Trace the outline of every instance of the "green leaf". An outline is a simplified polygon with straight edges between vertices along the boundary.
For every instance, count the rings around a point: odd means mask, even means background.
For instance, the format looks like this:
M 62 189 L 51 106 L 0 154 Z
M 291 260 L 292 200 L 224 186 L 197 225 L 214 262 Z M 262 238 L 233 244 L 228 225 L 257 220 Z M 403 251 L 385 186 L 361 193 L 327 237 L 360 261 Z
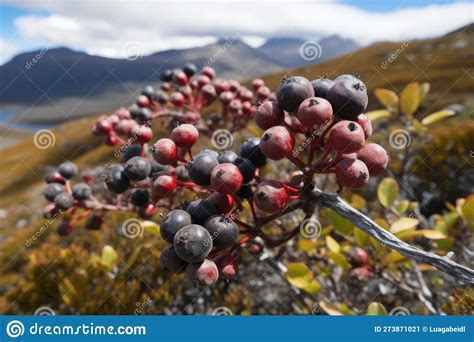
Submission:
M 420 103 L 424 100 L 430 89 L 430 84 L 429 82 L 425 82 L 420 85 Z
M 326 244 L 330 251 L 335 253 L 339 253 L 341 249 L 341 248 L 339 244 L 335 239 L 328 235 L 326 237 Z
M 378 100 L 388 109 L 397 109 L 399 101 L 398 95 L 394 92 L 393 91 L 381 88 L 374 89 L 374 93 Z
M 287 272 L 286 277 L 289 283 L 296 287 L 300 289 L 311 287 L 314 280 L 314 277 L 312 273 L 309 269 L 304 263 L 300 262 L 290 262 L 287 267 L 288 268 Z
M 115 250 L 111 246 L 107 245 L 103 247 L 101 259 L 101 264 L 105 266 L 110 272 L 116 264 L 118 259 L 118 256 Z
M 430 125 L 446 118 L 454 115 L 456 113 L 452 110 L 443 110 L 436 112 L 429 115 L 422 119 L 422 121 L 421 121 L 423 125 Z
M 401 93 L 400 98 L 400 108 L 403 113 L 407 116 L 411 118 L 418 108 L 420 103 L 420 85 L 416 82 L 410 84 L 405 87 Z
M 391 207 L 398 197 L 399 195 L 399 190 L 398 185 L 395 179 L 391 178 L 384 178 L 380 183 L 377 190 L 377 194 L 379 202 L 385 207 L 387 208 Z
M 419 223 L 419 220 L 414 218 L 407 217 L 403 217 L 397 220 L 391 225 L 390 230 L 393 234 L 396 234 L 403 231 L 415 228 Z
M 354 239 L 357 244 L 362 247 L 366 246 L 368 241 L 369 236 L 363 231 L 360 229 L 356 227 L 354 230 Z
M 389 111 L 384 109 L 382 110 L 377 110 L 366 113 L 367 117 L 373 122 L 377 121 L 377 120 L 389 118 L 391 115 Z
M 384 305 L 378 302 L 373 302 L 371 303 L 370 303 L 367 309 L 367 315 L 377 316 L 382 315 L 387 315 L 387 311 L 384 306 Z
M 330 217 L 330 221 L 336 231 L 336 232 L 341 233 L 345 235 L 351 234 L 354 227 L 354 224 L 341 216 L 331 209 L 329 213 Z
M 145 230 L 155 235 L 160 235 L 159 226 L 160 225 L 155 222 L 151 221 L 142 221 L 141 224 L 144 229 Z

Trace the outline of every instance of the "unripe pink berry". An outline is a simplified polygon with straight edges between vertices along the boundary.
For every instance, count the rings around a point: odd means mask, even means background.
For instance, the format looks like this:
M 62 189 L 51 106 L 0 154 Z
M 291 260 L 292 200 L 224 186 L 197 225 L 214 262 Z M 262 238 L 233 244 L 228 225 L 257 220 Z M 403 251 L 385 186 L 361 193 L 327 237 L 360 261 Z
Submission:
M 364 145 L 365 139 L 364 133 L 361 126 L 353 121 L 344 120 L 337 123 L 330 129 L 327 141 L 330 147 L 337 151 L 339 153 L 348 153 L 357 152 Z
M 201 73 L 206 76 L 211 80 L 215 77 L 216 73 L 214 69 L 206 66 L 206 67 L 203 68 Z
M 368 117 L 368 116 L 364 114 L 360 114 L 357 118 L 356 121 L 362 128 L 364 132 L 365 138 L 366 139 L 368 139 L 372 134 L 372 126 L 371 121 Z
M 176 92 L 171 95 L 170 100 L 172 104 L 178 107 L 182 106 L 184 103 L 185 99 L 183 94 L 179 92 Z
M 350 188 L 356 188 L 364 186 L 368 182 L 369 176 L 369 172 L 366 165 L 362 161 L 358 160 L 348 159 L 343 159 L 336 164 L 336 176 L 338 184 Z
M 155 160 L 159 163 L 163 165 L 168 165 L 176 161 L 177 155 L 177 148 L 175 142 L 170 139 L 164 138 L 158 140 L 153 147 L 153 156 Z
M 153 136 L 153 134 L 152 130 L 150 127 L 143 125 L 138 125 L 140 126 L 135 126 L 135 127 L 132 132 L 132 137 L 134 137 L 140 144 L 144 144 L 150 142 Z
M 213 85 L 209 84 L 207 84 L 201 88 L 201 92 L 203 96 L 207 103 L 209 103 L 215 100 L 217 96 L 217 94 L 216 90 Z
M 256 189 L 254 198 L 256 206 L 260 209 L 266 212 L 271 213 L 275 213 L 279 212 L 285 208 L 289 199 L 288 193 L 284 186 L 279 181 L 266 180 L 259 183 Z
M 357 153 L 357 158 L 366 164 L 367 167 L 371 176 L 376 176 L 383 172 L 387 166 L 388 162 L 388 155 L 386 151 L 383 147 L 379 145 L 374 143 L 370 143 L 362 147 Z
M 175 142 L 177 146 L 185 148 L 190 148 L 195 144 L 199 137 L 199 133 L 196 127 L 192 125 L 188 124 L 183 124 L 173 129 L 171 135 L 171 139 Z
M 277 126 L 282 124 L 285 118 L 285 114 L 276 101 L 269 101 L 264 103 L 259 106 L 255 115 L 255 121 L 257 125 L 260 129 L 266 130 L 272 127 Z
M 220 193 L 227 194 L 231 194 L 239 190 L 243 183 L 243 176 L 238 167 L 233 164 L 229 163 L 218 164 L 212 171 L 211 176 L 211 185 L 213 189 Z
M 197 263 L 192 263 L 187 266 L 185 270 L 186 279 L 192 283 L 196 286 L 201 287 L 206 287 L 214 285 L 217 281 L 219 276 L 219 272 L 217 267 L 215 263 L 210 260 L 206 259 L 201 262 Z
M 158 176 L 153 183 L 153 191 L 155 195 L 159 198 L 161 198 L 165 197 L 170 194 L 175 190 L 177 183 L 176 177 L 164 174 L 159 176 Z
M 233 208 L 235 203 L 234 197 L 232 195 L 228 194 L 224 194 L 217 192 L 215 192 L 208 197 L 207 196 L 207 200 L 211 201 L 217 209 L 218 213 L 222 214 L 226 214 L 230 212 Z
M 271 92 L 269 88 L 266 86 L 260 86 L 256 92 L 256 94 L 257 98 L 261 101 L 265 99 L 269 96 Z M 275 100 L 277 99 L 272 99 Z
M 332 118 L 332 108 L 330 103 L 326 100 L 322 98 L 315 97 L 311 97 L 302 102 L 298 109 L 297 116 L 301 123 L 305 126 L 310 129 L 316 129 L 323 126 L 328 125 Z
M 186 74 L 182 71 L 176 71 L 173 76 L 173 81 L 180 86 L 184 86 L 188 84 L 189 80 Z
M 261 87 L 265 85 L 264 81 L 261 79 L 254 79 L 252 82 L 252 89 L 255 91 L 259 89 Z
M 233 256 L 229 254 L 225 254 L 227 255 L 222 255 L 216 258 L 214 261 L 217 267 L 220 272 L 220 278 L 225 279 L 232 278 L 236 275 L 238 267 L 236 257 Z
M 294 147 L 295 141 L 293 134 L 284 126 L 274 126 L 265 131 L 262 136 L 260 142 L 260 148 L 263 154 L 270 159 L 275 160 L 280 160 L 288 156 L 292 153 Z
M 136 102 L 138 106 L 144 108 L 144 107 L 148 107 L 150 105 L 150 101 L 148 97 L 144 95 L 139 95 Z

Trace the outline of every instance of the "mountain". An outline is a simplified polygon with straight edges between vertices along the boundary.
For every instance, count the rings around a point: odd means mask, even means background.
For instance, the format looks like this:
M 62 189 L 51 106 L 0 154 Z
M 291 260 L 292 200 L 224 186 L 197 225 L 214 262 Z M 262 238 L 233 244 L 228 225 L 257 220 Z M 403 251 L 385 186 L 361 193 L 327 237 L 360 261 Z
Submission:
M 191 61 L 200 67 L 207 64 L 215 68 L 221 77 L 243 79 L 256 75 L 274 72 L 283 69 L 280 65 L 263 55 L 257 50 L 239 40 L 228 41 L 200 47 L 178 50 L 169 50 L 160 52 L 134 60 L 120 59 L 114 59 L 91 55 L 66 48 L 58 48 L 47 50 L 43 50 L 20 54 L 4 65 L 0 67 L 0 104 L 39 104 L 51 102 L 65 97 L 92 98 L 110 91 L 117 91 L 117 86 L 122 92 L 127 83 L 151 83 L 159 81 L 159 73 L 165 69 L 181 67 L 186 63 Z
M 290 37 L 276 37 L 268 39 L 258 50 L 264 55 L 280 64 L 286 68 L 292 68 L 308 64 L 315 64 L 331 58 L 351 52 L 359 48 L 359 45 L 350 39 L 346 39 L 336 35 L 332 35 L 318 40 L 306 40 Z

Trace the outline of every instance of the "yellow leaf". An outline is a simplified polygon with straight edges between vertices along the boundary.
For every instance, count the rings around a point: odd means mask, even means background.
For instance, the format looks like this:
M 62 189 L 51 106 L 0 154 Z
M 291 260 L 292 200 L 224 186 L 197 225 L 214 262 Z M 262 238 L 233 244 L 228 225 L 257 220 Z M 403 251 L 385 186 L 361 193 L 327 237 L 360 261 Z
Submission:
M 334 262 L 336 264 L 340 266 L 346 271 L 350 269 L 351 268 L 351 264 L 349 263 L 344 255 L 340 253 L 336 253 L 332 252 L 330 257 Z
M 380 267 L 384 267 L 388 265 L 395 264 L 402 261 L 406 259 L 406 257 L 401 254 L 393 251 L 388 254 L 384 258 L 380 264 Z
M 410 84 L 405 87 L 401 93 L 400 98 L 400 108 L 403 113 L 408 117 L 412 117 L 418 108 L 420 103 L 420 85 L 416 82 Z
M 308 240 L 309 239 L 302 239 L 298 241 L 298 247 L 300 250 L 304 252 L 308 252 L 312 250 L 318 246 L 322 241 L 321 242 Z
M 396 205 L 396 209 L 399 214 L 404 214 L 407 210 L 410 204 L 408 200 L 402 200 Z
M 112 270 L 116 263 L 118 258 L 118 256 L 113 247 L 107 245 L 103 247 L 102 252 L 101 263 L 110 271 Z
M 384 178 L 380 183 L 377 190 L 377 194 L 379 202 L 385 207 L 388 208 L 392 205 L 399 196 L 399 192 L 398 185 L 395 179 L 391 178 Z
M 313 274 L 305 264 L 301 262 L 293 262 L 288 264 L 288 268 L 286 277 L 289 283 L 298 288 L 303 289 L 309 287 L 312 283 L 314 279 Z
M 387 315 L 387 312 L 383 304 L 382 304 L 378 302 L 374 302 L 370 303 L 367 309 L 367 315 L 373 315 L 378 316 L 383 315 Z
M 367 117 L 373 122 L 374 122 L 381 119 L 389 118 L 391 115 L 389 111 L 384 109 L 382 110 L 377 110 L 366 113 Z
M 341 249 L 341 248 L 338 242 L 330 236 L 326 236 L 326 244 L 330 251 L 335 253 L 339 253 Z
M 308 293 L 313 294 L 319 293 L 321 288 L 320 284 L 317 280 L 313 279 L 308 286 L 306 286 L 303 290 Z
M 362 247 L 366 245 L 369 237 L 365 232 L 356 227 L 354 230 L 354 239 L 357 244 Z
M 407 230 L 415 228 L 419 223 L 418 219 L 406 217 L 402 217 L 394 222 L 391 226 L 390 231 L 394 234 Z
M 361 196 L 356 194 L 353 194 L 350 201 L 351 205 L 356 209 L 360 211 L 362 211 L 366 209 L 366 203 L 365 199 Z
M 445 239 L 446 235 L 441 232 L 433 230 L 413 230 L 409 231 L 403 231 L 396 235 L 402 240 L 405 241 L 415 239 L 417 239 L 421 237 L 424 237 L 428 239 L 433 240 Z
M 430 125 L 446 118 L 454 115 L 456 113 L 452 110 L 443 110 L 431 114 L 422 119 L 422 124 L 426 125 Z
M 374 89 L 374 93 L 377 98 L 386 108 L 391 109 L 397 109 L 399 101 L 399 99 L 396 93 L 390 90 L 385 89 L 381 88 Z
M 423 101 L 430 89 L 430 84 L 429 82 L 425 82 L 420 85 L 420 104 Z
M 374 221 L 379 225 L 386 230 L 389 230 L 390 226 L 388 222 L 385 219 L 381 218 L 376 218 Z
M 462 216 L 467 223 L 469 227 L 474 227 L 474 195 L 469 195 L 471 196 L 467 197 L 461 208 L 461 210 Z
M 322 302 L 323 301 L 319 302 L 319 306 L 327 313 L 330 315 L 335 315 L 340 316 L 338 315 L 343 315 L 336 307 L 328 303 Z
M 144 229 L 145 230 L 155 235 L 160 235 L 159 226 L 156 222 L 150 221 L 142 221 L 141 224 Z

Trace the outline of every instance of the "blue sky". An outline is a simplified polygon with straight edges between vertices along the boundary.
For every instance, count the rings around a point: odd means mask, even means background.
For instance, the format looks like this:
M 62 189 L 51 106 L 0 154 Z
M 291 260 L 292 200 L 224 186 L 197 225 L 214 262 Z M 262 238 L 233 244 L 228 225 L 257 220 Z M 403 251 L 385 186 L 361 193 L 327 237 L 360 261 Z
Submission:
M 145 54 L 171 48 L 191 47 L 210 43 L 219 38 L 236 35 L 251 45 L 258 46 L 271 36 L 295 36 L 307 39 L 317 39 L 324 35 L 336 34 L 352 39 L 363 45 L 382 40 L 400 40 L 436 36 L 472 22 L 473 4 L 465 1 L 425 0 L 388 0 L 354 1 L 350 0 L 282 1 L 221 0 L 189 2 L 175 1 L 167 3 L 163 1 L 131 0 L 112 1 L 72 0 L 66 1 L 0 0 L 0 52 L 0 64 L 4 63 L 14 55 L 26 51 L 52 46 L 66 46 L 93 54 L 117 58 L 123 57 L 124 47 L 134 44 L 142 49 Z

